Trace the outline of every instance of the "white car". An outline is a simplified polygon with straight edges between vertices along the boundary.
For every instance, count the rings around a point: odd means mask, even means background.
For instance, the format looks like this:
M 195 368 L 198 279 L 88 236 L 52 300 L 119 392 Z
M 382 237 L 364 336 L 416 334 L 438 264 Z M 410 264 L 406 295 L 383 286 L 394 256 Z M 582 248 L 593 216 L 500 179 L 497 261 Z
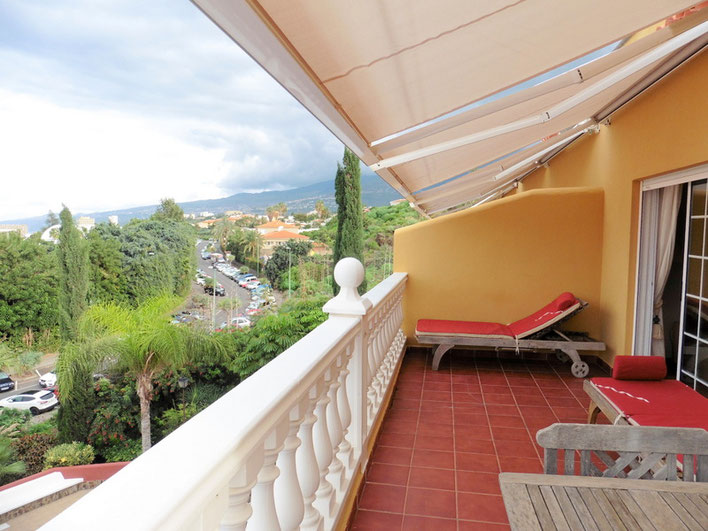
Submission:
M 250 327 L 252 323 L 251 320 L 246 317 L 240 316 L 241 317 L 236 317 L 231 320 L 231 326 L 242 328 L 246 328 Z M 225 321 L 221 326 L 221 328 L 224 328 L 228 325 Z
M 45 390 L 40 391 L 31 391 L 13 396 L 0 400 L 0 408 L 7 408 L 24 410 L 28 410 L 34 415 L 48 411 L 54 408 L 59 403 L 53 392 Z
M 57 382 L 57 377 L 55 371 L 51 371 L 40 376 L 39 381 L 39 385 L 43 388 L 54 387 Z

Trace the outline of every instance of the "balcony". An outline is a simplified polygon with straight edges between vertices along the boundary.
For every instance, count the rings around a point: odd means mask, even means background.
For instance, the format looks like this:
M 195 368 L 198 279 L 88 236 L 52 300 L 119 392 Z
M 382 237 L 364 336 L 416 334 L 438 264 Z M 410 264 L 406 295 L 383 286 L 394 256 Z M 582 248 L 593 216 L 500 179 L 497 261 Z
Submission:
M 412 349 L 404 355 L 402 300 L 407 280 L 406 273 L 395 273 L 361 297 L 355 292 L 363 277 L 363 267 L 355 259 L 345 259 L 336 266 L 335 277 L 342 291 L 323 308 L 331 317 L 292 347 L 61 514 L 41 529 L 89 529 L 99 524 L 106 529 L 265 529 L 351 529 L 453 527 L 505 525 L 506 519 L 497 481 L 499 471 L 541 472 L 540 454 L 532 438 L 536 430 L 557 421 L 584 421 L 586 408 L 581 383 L 558 366 L 547 362 L 485 360 L 449 355 L 439 371 L 433 373 L 425 349 Z

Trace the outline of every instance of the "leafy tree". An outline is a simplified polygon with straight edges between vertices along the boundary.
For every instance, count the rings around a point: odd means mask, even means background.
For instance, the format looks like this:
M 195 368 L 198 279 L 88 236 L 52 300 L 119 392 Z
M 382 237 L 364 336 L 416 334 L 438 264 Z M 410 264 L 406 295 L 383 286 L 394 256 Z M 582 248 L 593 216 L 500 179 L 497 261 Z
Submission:
M 283 216 L 287 213 L 288 207 L 284 202 L 280 202 L 276 204 L 266 208 L 266 214 L 268 215 L 269 219 L 273 220 Z
M 325 219 L 331 216 L 331 213 L 329 209 L 322 200 L 318 200 L 315 204 L 315 210 L 319 219 Z
M 213 229 L 213 238 L 218 241 L 222 250 L 226 250 L 229 239 L 231 235 L 235 232 L 237 228 L 235 224 L 231 222 L 224 218 L 215 223 Z
M 0 235 L 0 337 L 8 337 L 10 342 L 19 344 L 20 340 L 27 330 L 49 330 L 56 326 L 58 317 L 57 268 L 52 244 L 42 241 L 37 234 L 23 240 L 19 234 L 14 232 Z
M 184 210 L 171 198 L 163 198 L 160 205 L 150 219 L 159 220 L 171 220 L 181 222 L 184 220 Z
M 363 213 L 361 201 L 360 162 L 355 154 L 345 147 L 342 165 L 338 163 L 335 181 L 335 197 L 338 208 L 337 217 L 338 223 L 333 255 L 335 265 L 341 259 L 345 257 L 354 257 L 364 263 L 363 240 Z M 364 293 L 366 289 L 366 279 L 359 288 L 359 293 Z M 339 288 L 333 278 L 333 289 L 336 296 Z
M 190 359 L 196 359 L 201 356 L 217 358 L 224 355 L 223 341 L 220 336 L 212 336 L 201 328 L 174 326 L 170 324 L 170 314 L 182 303 L 181 299 L 167 295 L 147 300 L 134 309 L 112 304 L 102 304 L 91 307 L 81 321 L 81 332 L 82 340 L 89 343 L 96 340 L 95 347 L 79 350 L 83 355 L 85 361 L 95 364 L 108 359 L 115 360 L 115 368 L 134 379 L 140 405 L 141 431 L 143 452 L 152 445 L 150 408 L 153 392 L 153 378 L 157 372 L 168 367 L 181 367 Z M 73 390 L 76 382 L 70 381 L 67 386 Z
M 89 438 L 89 432 L 94 415 L 95 399 L 92 376 L 95 368 L 93 361 L 98 355 L 97 351 L 102 352 L 113 347 L 113 343 L 102 339 L 95 339 L 91 338 L 80 342 L 69 343 L 65 345 L 57 361 L 57 378 L 61 403 L 57 416 L 58 432 L 58 438 L 62 443 L 79 442 L 87 442 Z
M 266 264 L 264 273 L 273 287 L 279 287 L 278 281 L 282 273 L 290 267 L 297 265 L 299 258 L 307 256 L 312 248 L 312 242 L 292 239 L 276 247 L 272 255 Z
M 60 222 L 59 218 L 53 211 L 49 210 L 45 223 L 41 231 L 42 232 L 47 229 L 51 227 L 59 224 Z
M 76 336 L 78 321 L 88 306 L 89 267 L 88 246 L 79 229 L 75 226 L 71 213 L 68 208 L 64 207 L 60 214 L 61 226 L 57 251 L 57 256 L 59 263 L 59 320 L 62 336 L 66 339 L 72 339 Z
M 107 223 L 100 223 L 86 236 L 89 245 L 90 271 L 89 299 L 92 303 L 105 302 L 120 302 L 126 300 L 126 279 L 123 273 L 123 256 L 121 252 L 120 228 Z
M 255 230 L 244 231 L 243 249 L 245 256 L 250 258 L 254 261 L 259 261 L 259 252 L 263 244 L 263 239 L 260 233 Z

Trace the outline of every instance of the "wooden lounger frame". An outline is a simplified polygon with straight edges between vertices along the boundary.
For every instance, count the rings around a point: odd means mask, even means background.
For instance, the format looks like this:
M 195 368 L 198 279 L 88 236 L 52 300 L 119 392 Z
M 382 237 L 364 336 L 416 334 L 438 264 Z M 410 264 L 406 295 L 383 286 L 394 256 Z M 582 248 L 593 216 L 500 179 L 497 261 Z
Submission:
M 636 423 L 632 423 L 624 416 L 619 408 L 601 392 L 591 380 L 585 380 L 583 383 L 583 389 L 591 400 L 588 411 L 588 424 L 596 424 L 598 413 L 602 412 L 612 424 L 619 425 L 628 425 L 632 424 L 636 425 Z
M 561 331 L 553 328 L 544 331 L 543 338 L 527 339 L 470 337 L 446 335 L 416 335 L 417 341 L 422 344 L 431 345 L 438 345 L 434 352 L 432 368 L 438 370 L 441 359 L 446 352 L 456 346 L 471 346 L 493 348 L 497 350 L 545 350 L 556 351 L 561 359 L 564 353 L 572 360 L 571 373 L 578 378 L 584 378 L 589 372 L 589 367 L 587 363 L 582 361 L 578 353 L 579 350 L 593 352 L 604 351 L 606 347 L 604 343 L 591 338 L 584 334 Z

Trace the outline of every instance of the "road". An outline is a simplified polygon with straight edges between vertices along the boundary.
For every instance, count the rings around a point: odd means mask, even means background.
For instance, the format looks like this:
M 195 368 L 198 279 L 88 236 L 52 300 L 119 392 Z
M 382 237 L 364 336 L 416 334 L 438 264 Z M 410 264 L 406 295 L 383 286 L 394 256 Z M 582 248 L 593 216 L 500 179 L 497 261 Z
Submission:
M 213 278 L 225 288 L 226 296 L 224 297 L 214 296 L 217 309 L 215 322 L 217 327 L 222 323 L 226 321 L 228 317 L 228 311 L 218 309 L 219 302 L 225 298 L 236 298 L 240 300 L 240 305 L 238 309 L 234 310 L 233 316 L 237 316 L 241 313 L 245 313 L 246 308 L 250 302 L 250 293 L 247 289 L 242 288 L 231 279 L 214 268 L 211 260 L 202 260 L 201 253 L 207 246 L 210 242 L 200 240 L 197 244 L 196 248 L 197 258 L 197 267 Z M 193 294 L 203 293 L 203 287 L 194 283 L 193 290 Z M 211 305 L 210 308 L 206 313 L 207 318 L 211 315 Z

